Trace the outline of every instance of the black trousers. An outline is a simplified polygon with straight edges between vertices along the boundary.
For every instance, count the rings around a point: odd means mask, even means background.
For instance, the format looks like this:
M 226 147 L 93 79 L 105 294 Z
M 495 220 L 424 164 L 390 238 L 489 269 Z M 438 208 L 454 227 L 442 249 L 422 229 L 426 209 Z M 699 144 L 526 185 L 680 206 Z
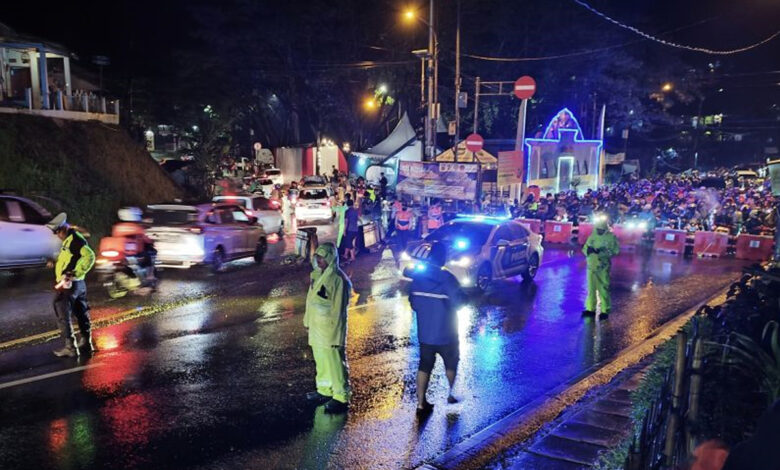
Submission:
M 86 288 L 86 284 L 84 280 L 73 280 L 71 288 L 57 291 L 53 303 L 55 313 L 63 339 L 68 340 L 75 341 L 71 318 L 75 316 L 77 322 L 81 333 L 83 337 L 89 335 L 91 331 L 91 324 L 89 312 L 89 307 L 86 296 L 87 292 Z

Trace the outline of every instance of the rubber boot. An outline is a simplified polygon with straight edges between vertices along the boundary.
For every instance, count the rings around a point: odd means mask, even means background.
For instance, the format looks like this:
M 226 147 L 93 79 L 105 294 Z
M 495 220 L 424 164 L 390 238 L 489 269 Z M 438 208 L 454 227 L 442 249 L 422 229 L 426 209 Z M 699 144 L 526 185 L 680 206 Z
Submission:
M 70 357 L 74 358 L 79 356 L 79 350 L 75 347 L 73 339 L 66 339 L 65 346 L 61 349 L 53 351 L 53 354 L 58 357 Z

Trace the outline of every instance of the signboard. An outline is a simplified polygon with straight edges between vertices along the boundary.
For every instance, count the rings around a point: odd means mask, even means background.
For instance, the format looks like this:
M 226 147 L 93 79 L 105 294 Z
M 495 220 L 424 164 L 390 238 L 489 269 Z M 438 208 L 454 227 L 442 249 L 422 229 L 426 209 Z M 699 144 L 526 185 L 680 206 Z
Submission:
M 769 170 L 769 177 L 772 191 L 774 196 L 780 196 L 780 160 L 768 161 L 767 165 Z
M 479 169 L 479 164 L 449 163 L 435 163 L 400 161 L 398 180 L 396 187 L 396 193 L 416 197 L 425 197 L 445 199 L 470 200 L 475 200 L 477 195 L 477 184 Z
M 513 184 L 520 184 L 523 182 L 524 172 L 523 151 L 504 151 L 498 153 L 498 168 L 497 183 L 499 187 L 504 187 Z
M 604 153 L 605 160 L 605 164 L 609 165 L 613 165 L 622 164 L 625 160 L 626 154 L 623 152 L 614 154 L 608 153 Z
M 468 136 L 465 141 L 466 147 L 468 151 L 474 152 L 478 152 L 483 149 L 484 143 L 484 139 L 479 134 L 473 133 Z
M 518 98 L 522 100 L 531 98 L 534 94 L 536 90 L 536 85 L 535 81 L 532 77 L 528 76 L 522 76 L 515 82 L 514 87 L 514 95 Z

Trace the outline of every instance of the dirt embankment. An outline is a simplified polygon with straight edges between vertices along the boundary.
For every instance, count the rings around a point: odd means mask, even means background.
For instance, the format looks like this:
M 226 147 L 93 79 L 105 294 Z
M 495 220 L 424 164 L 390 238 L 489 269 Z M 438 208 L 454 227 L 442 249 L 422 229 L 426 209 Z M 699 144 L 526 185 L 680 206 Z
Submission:
M 183 197 L 184 193 L 153 160 L 141 145 L 133 141 L 122 128 L 95 122 L 79 122 L 20 115 L 0 115 L 0 189 L 32 198 L 53 212 L 66 211 L 71 221 L 90 230 L 95 238 L 105 235 L 116 218 L 116 210 L 123 205 L 144 205 Z

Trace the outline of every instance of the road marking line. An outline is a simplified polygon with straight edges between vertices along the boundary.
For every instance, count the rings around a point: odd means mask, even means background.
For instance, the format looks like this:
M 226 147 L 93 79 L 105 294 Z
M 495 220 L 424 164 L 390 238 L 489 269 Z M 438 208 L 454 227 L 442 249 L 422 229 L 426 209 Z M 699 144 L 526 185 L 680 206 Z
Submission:
M 137 307 L 125 310 L 93 321 L 93 330 L 141 317 L 146 316 L 184 306 L 188 304 L 207 299 L 214 295 L 205 295 L 198 297 L 185 299 L 155 306 Z M 17 346 L 31 343 L 44 342 L 54 339 L 60 336 L 59 330 L 51 330 L 49 331 L 0 343 L 0 352 Z M 77 326 L 73 330 L 78 331 Z
M 86 365 L 63 370 L 20 379 L 0 384 L 0 389 L 4 389 L 26 384 L 73 373 L 79 372 L 85 370 L 102 366 L 104 363 L 98 362 Z

